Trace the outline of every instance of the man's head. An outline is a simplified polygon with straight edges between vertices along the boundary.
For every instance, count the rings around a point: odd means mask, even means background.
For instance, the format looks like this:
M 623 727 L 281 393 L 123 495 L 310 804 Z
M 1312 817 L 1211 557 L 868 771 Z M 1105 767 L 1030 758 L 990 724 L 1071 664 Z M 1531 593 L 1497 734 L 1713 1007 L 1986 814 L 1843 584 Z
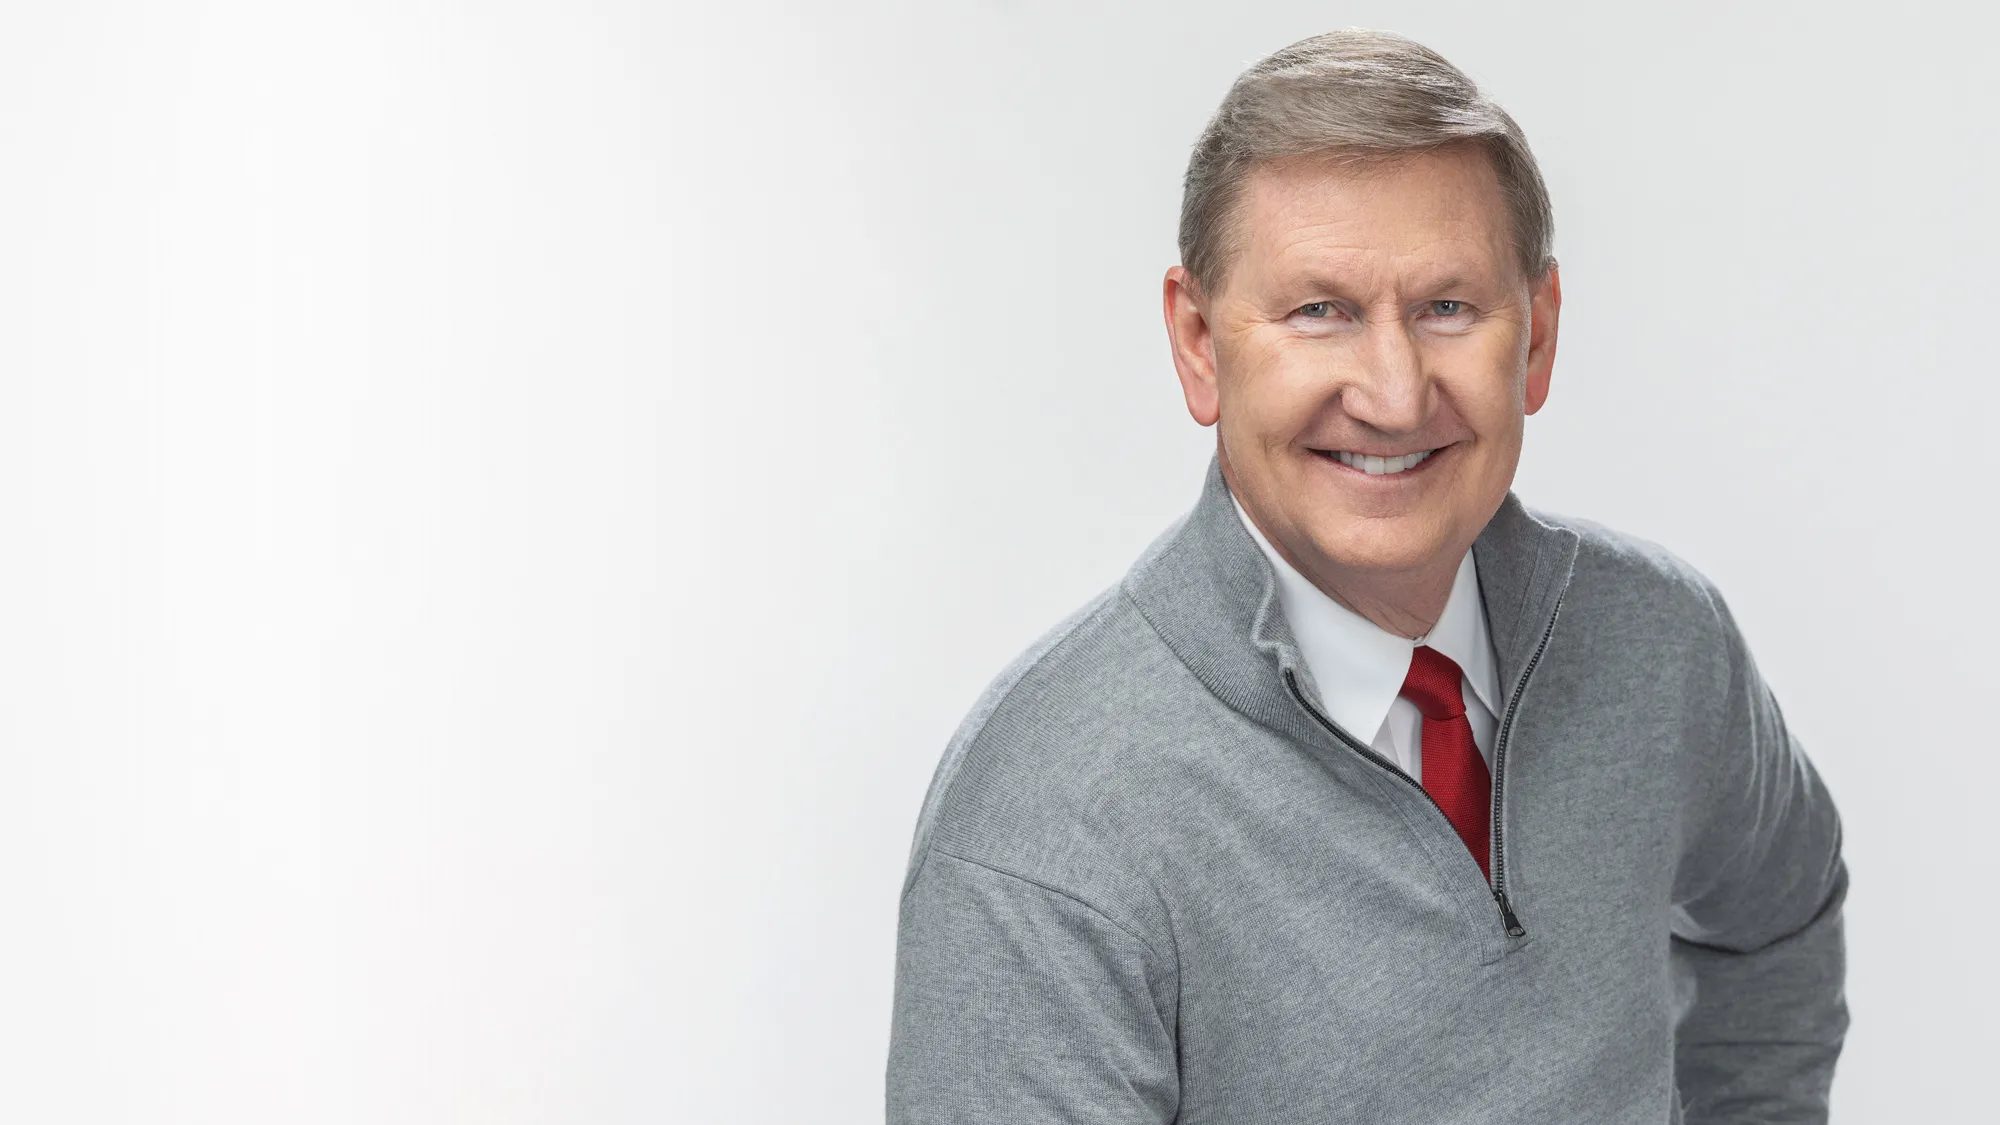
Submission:
M 1561 292 L 1550 251 L 1552 222 L 1547 194 L 1518 126 L 1445 59 L 1408 39 L 1376 32 L 1348 31 L 1313 37 L 1268 57 L 1238 79 L 1197 144 L 1187 175 L 1180 240 L 1183 264 L 1168 272 L 1164 297 L 1174 354 L 1190 413 L 1203 425 L 1216 424 L 1224 471 L 1239 500 L 1280 552 L 1321 585 L 1378 580 L 1394 585 L 1451 570 L 1501 503 L 1518 463 L 1524 415 L 1540 409 L 1548 390 Z

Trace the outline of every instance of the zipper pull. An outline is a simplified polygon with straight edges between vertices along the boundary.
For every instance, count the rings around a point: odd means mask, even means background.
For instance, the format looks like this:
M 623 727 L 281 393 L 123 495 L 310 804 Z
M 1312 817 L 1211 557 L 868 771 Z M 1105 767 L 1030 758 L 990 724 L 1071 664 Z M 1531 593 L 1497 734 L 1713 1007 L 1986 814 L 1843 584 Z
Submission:
M 1526 931 L 1513 911 L 1504 892 L 1496 889 L 1493 893 L 1500 910 L 1505 931 L 1510 938 L 1519 938 L 1525 936 Z

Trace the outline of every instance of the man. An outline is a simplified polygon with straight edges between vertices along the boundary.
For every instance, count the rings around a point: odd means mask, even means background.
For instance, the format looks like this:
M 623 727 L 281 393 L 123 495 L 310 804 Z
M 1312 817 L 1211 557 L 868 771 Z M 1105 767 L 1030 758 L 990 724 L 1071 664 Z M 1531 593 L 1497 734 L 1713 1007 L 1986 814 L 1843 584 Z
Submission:
M 1511 492 L 1524 425 L 1549 394 L 1561 298 L 1546 191 L 1519 128 L 1461 73 L 1428 49 L 1397 36 L 1354 31 L 1309 38 L 1256 64 L 1237 81 L 1196 146 L 1185 183 L 1180 264 L 1164 280 L 1166 325 L 1189 413 L 1219 439 L 1200 500 L 1118 584 L 1049 634 L 993 684 L 945 753 L 920 816 L 902 906 L 886 1103 L 891 1122 L 1578 1123 L 1821 1121 L 1846 1019 L 1840 910 L 1846 885 L 1836 816 L 1714 587 L 1664 550 L 1590 523 L 1530 511 Z

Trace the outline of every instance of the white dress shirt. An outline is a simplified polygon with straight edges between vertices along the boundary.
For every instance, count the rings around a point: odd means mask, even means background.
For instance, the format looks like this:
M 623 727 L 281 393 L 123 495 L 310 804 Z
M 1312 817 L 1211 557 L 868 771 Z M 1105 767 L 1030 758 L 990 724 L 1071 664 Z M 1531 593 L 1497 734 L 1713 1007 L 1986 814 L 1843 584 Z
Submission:
M 1469 549 L 1460 563 L 1443 614 L 1425 636 L 1414 639 L 1397 636 L 1343 606 L 1312 584 L 1276 551 L 1237 502 L 1236 513 L 1276 571 L 1278 599 L 1330 719 L 1359 740 L 1365 736 L 1376 753 L 1421 783 L 1421 713 L 1399 694 L 1417 644 L 1428 644 L 1460 666 L 1466 712 L 1477 746 L 1490 765 L 1500 699 L 1497 662 L 1480 593 L 1474 556 Z

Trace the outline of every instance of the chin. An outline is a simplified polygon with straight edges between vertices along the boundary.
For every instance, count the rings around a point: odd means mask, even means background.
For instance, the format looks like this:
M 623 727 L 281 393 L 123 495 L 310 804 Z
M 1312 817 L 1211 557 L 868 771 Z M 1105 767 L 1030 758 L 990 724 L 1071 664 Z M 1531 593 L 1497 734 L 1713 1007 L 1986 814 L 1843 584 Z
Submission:
M 1346 569 L 1392 572 L 1420 569 L 1436 563 L 1449 546 L 1448 538 L 1436 520 L 1410 516 L 1387 519 L 1350 516 L 1319 525 L 1326 530 L 1313 530 L 1312 537 L 1318 547 L 1335 564 Z
M 1336 544 L 1334 550 L 1328 552 L 1329 557 L 1343 569 L 1357 571 L 1377 571 L 1387 573 L 1420 570 L 1437 559 L 1438 552 L 1417 546 L 1403 547 L 1378 544 L 1367 544 L 1357 547 Z

